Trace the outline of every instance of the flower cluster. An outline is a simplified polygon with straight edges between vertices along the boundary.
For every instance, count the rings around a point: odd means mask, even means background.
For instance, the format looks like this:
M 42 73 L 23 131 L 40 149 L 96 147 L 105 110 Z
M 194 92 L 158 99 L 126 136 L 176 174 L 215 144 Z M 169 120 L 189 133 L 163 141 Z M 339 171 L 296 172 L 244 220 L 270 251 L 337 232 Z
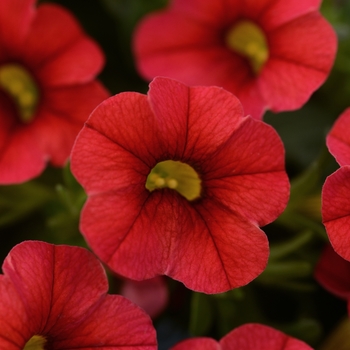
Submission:
M 327 247 L 318 263 L 315 249 L 321 249 L 320 238 L 326 237 L 321 221 L 321 187 L 313 176 L 320 166 L 310 167 L 290 185 L 289 177 L 296 176 L 292 169 L 287 175 L 285 146 L 275 127 L 261 120 L 267 110 L 278 112 L 299 109 L 326 80 L 334 63 L 337 45 L 335 32 L 319 11 L 321 0 L 170 0 L 164 8 L 148 14 L 132 27 L 125 6 L 113 1 L 85 2 L 83 6 L 97 6 L 96 19 L 107 9 L 117 17 L 118 27 L 133 28 L 131 48 L 139 74 L 150 84 L 126 92 L 121 77 L 110 76 L 111 95 L 97 77 L 104 65 L 105 57 L 97 42 L 88 35 L 73 15 L 61 5 L 33 0 L 0 0 L 0 186 L 0 227 L 2 239 L 11 231 L 0 248 L 7 249 L 0 277 L 0 350 L 82 349 L 155 350 L 158 346 L 157 331 L 176 314 L 190 319 L 181 325 L 181 332 L 169 346 L 173 350 L 197 349 L 204 350 L 308 350 L 321 340 L 313 335 L 324 326 L 312 319 L 309 335 L 298 333 L 311 311 L 301 312 L 294 304 L 311 297 L 298 298 L 300 292 L 315 290 L 301 279 L 315 277 L 325 288 L 349 302 L 350 220 L 350 108 L 341 115 L 327 136 L 327 146 L 341 167 L 325 180 L 322 192 L 322 218 L 332 246 Z M 279 316 L 268 317 L 263 310 L 250 311 L 266 299 L 266 288 L 276 287 L 293 291 L 289 309 L 293 309 L 293 319 L 279 325 Z M 110 19 L 92 25 L 99 28 L 101 43 L 109 40 L 104 31 Z M 50 226 L 63 227 L 58 236 L 50 236 Z M 118 67 L 125 57 L 113 61 L 109 49 L 107 58 Z M 128 0 L 131 8 L 141 4 L 141 0 Z M 280 301 L 273 296 L 273 310 Z M 188 322 L 191 335 L 183 329 Z M 30 235 L 42 229 L 43 235 Z M 73 245 L 86 245 L 93 251 Z

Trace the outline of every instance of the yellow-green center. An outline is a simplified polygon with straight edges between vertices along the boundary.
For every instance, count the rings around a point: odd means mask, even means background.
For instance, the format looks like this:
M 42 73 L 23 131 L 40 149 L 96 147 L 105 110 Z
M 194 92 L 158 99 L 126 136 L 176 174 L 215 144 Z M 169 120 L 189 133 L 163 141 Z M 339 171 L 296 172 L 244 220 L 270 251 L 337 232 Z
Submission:
M 22 350 L 44 350 L 45 348 L 46 339 L 43 337 L 38 335 L 34 335 L 25 345 L 24 349 Z
M 199 198 L 201 193 L 201 181 L 196 171 L 189 165 L 178 161 L 167 160 L 158 163 L 151 171 L 147 178 L 145 187 L 150 191 L 153 191 L 158 189 L 169 188 L 175 190 L 189 201 Z
M 232 50 L 248 59 L 250 65 L 252 69 L 256 74 L 260 72 L 261 69 L 266 62 L 269 56 L 269 50 L 267 41 L 266 37 L 264 33 L 260 27 L 254 23 L 250 21 L 241 21 L 232 26 L 228 31 L 226 35 L 226 45 Z
M 0 67 L 0 89 L 4 90 L 12 99 L 16 106 L 21 121 L 28 124 L 33 119 L 38 103 L 39 97 L 39 93 L 37 85 L 31 74 L 23 67 L 17 64 L 6 64 L 1 66 Z

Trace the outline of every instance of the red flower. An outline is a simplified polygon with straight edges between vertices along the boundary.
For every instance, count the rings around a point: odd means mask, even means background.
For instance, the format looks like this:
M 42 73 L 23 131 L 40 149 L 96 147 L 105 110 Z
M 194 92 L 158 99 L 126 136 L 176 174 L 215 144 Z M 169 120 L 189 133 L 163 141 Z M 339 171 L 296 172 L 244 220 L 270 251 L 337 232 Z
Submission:
M 172 0 L 169 7 L 145 18 L 137 28 L 134 39 L 134 50 L 139 71 L 147 80 L 159 75 L 178 79 L 189 85 L 218 85 L 235 94 L 242 102 L 245 112 L 256 118 L 261 118 L 264 111 L 270 109 L 276 112 L 300 108 L 310 96 L 325 80 L 332 66 L 336 50 L 336 39 L 333 29 L 318 12 L 321 0 L 306 0 L 302 1 L 280 0 L 247 1 L 235 0 L 204 1 L 198 0 Z
M 284 168 L 284 152 L 282 143 L 275 131 L 264 123 L 243 116 L 242 107 L 235 97 L 223 89 L 214 87 L 188 87 L 178 82 L 165 78 L 156 78 L 151 84 L 148 96 L 132 92 L 119 94 L 103 102 L 91 115 L 78 137 L 72 152 L 72 171 L 89 196 L 81 215 L 81 230 L 92 249 L 114 271 L 128 278 L 140 280 L 164 274 L 181 281 L 190 289 L 212 293 L 222 292 L 248 283 L 264 270 L 268 256 L 268 244 L 266 236 L 258 227 L 273 221 L 283 210 L 288 199 L 289 185 Z
M 94 80 L 97 73 L 101 70 L 104 60 L 102 53 L 95 43 L 85 35 L 76 20 L 65 9 L 53 4 L 44 4 L 35 9 L 33 0 L 0 0 L 0 184 L 23 182 L 40 174 L 49 160 L 54 166 L 62 166 L 66 162 L 76 136 L 92 109 L 109 95 L 100 83 Z
M 350 263 L 339 256 L 330 245 L 327 245 L 324 250 L 316 266 L 315 271 L 315 277 L 318 282 L 326 289 L 333 294 L 339 297 L 348 301 L 348 311 L 350 315 Z
M 312 350 L 312 348 L 305 343 L 270 327 L 258 324 L 246 324 L 235 329 L 222 338 L 219 342 L 211 338 L 194 338 L 183 341 L 174 346 L 171 350 L 240 350 Z
M 102 266 L 96 258 L 84 248 L 65 246 L 56 246 L 42 242 L 26 241 L 13 248 L 4 262 L 3 269 L 4 275 L 0 275 L 0 348 L 8 350 L 33 349 L 132 349 L 157 349 L 155 331 L 148 316 L 137 307 L 123 297 L 116 295 L 107 295 L 108 283 Z
M 350 107 L 340 116 L 327 136 L 327 145 L 330 151 L 342 167 L 327 178 L 323 187 L 322 194 L 322 212 L 323 222 L 332 245 L 336 252 L 345 259 L 350 261 L 350 237 L 349 233 L 350 223 L 350 202 L 349 198 L 350 190 L 350 137 L 348 132 L 350 125 Z

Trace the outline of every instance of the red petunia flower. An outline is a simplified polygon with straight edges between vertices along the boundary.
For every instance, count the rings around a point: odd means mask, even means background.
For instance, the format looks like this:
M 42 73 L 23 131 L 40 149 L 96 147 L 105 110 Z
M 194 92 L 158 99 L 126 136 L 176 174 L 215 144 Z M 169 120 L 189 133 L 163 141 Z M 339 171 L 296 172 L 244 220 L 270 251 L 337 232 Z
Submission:
M 349 198 L 350 190 L 350 137 L 348 132 L 350 125 L 350 107 L 340 116 L 327 136 L 327 145 L 330 151 L 337 161 L 342 167 L 327 178 L 323 187 L 322 194 L 322 216 L 325 227 L 331 243 L 336 252 L 345 259 L 350 261 L 350 237 L 349 233 L 350 223 L 350 202 Z
M 107 295 L 108 283 L 102 266 L 96 258 L 88 251 L 82 248 L 66 246 L 56 246 L 42 242 L 26 241 L 13 248 L 4 262 L 3 267 L 4 275 L 0 275 L 0 348 L 8 350 L 37 349 L 114 349 L 122 350 L 130 349 L 149 350 L 157 348 L 155 332 L 149 317 L 135 305 L 123 297 L 116 295 Z
M 350 262 L 345 260 L 338 255 L 331 246 L 332 245 L 327 245 L 324 250 L 316 266 L 314 275 L 316 279 L 326 290 L 340 298 L 344 299 L 348 301 L 348 311 L 350 315 Z
M 324 82 L 332 66 L 336 50 L 336 37 L 332 28 L 318 12 L 321 0 L 305 0 L 301 1 L 289 0 L 223 0 L 213 1 L 191 0 L 172 0 L 168 8 L 150 15 L 143 20 L 136 30 L 134 38 L 134 51 L 138 68 L 141 75 L 147 79 L 161 75 L 177 79 L 189 85 L 218 85 L 235 94 L 243 104 L 245 112 L 260 119 L 267 108 L 277 112 L 300 108 L 309 98 L 312 93 Z
M 89 196 L 81 215 L 81 230 L 91 248 L 114 271 L 128 278 L 140 280 L 164 274 L 181 281 L 190 289 L 212 293 L 222 292 L 248 283 L 264 270 L 268 256 L 268 244 L 266 236 L 258 227 L 273 221 L 284 209 L 289 196 L 289 183 L 284 168 L 284 150 L 280 138 L 270 126 L 243 115 L 242 107 L 236 97 L 221 88 L 213 87 L 189 87 L 167 78 L 156 78 L 151 84 L 148 96 L 132 92 L 119 94 L 105 101 L 94 110 L 78 137 L 72 152 L 72 171 Z
M 302 341 L 298 340 L 270 327 L 258 324 L 246 324 L 239 327 L 230 332 L 219 341 L 209 338 L 201 337 L 185 340 L 172 347 L 171 350 L 241 350 L 312 350 L 312 348 Z
M 57 5 L 44 4 L 35 9 L 35 0 L 0 0 L 0 184 L 19 183 L 30 179 L 40 174 L 44 169 L 48 161 L 55 166 L 63 166 L 69 155 L 75 138 L 88 116 L 96 105 L 108 97 L 108 93 L 100 83 L 94 79 L 103 66 L 104 60 L 102 52 L 92 40 L 86 36 L 71 14 Z

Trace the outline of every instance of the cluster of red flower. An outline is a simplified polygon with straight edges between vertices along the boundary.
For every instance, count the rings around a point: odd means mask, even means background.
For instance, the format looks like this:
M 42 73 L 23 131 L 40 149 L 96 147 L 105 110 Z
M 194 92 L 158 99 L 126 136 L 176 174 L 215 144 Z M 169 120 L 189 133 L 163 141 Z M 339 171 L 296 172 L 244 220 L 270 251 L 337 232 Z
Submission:
M 190 289 L 206 293 L 220 293 L 249 283 L 265 269 L 269 253 L 267 237 L 259 227 L 274 221 L 286 207 L 289 195 L 289 182 L 285 170 L 283 144 L 274 129 L 260 120 L 267 109 L 277 112 L 301 107 L 326 78 L 334 61 L 336 42 L 333 30 L 318 12 L 320 0 L 233 0 L 227 1 L 173 0 L 167 9 L 151 15 L 140 23 L 135 33 L 134 48 L 139 72 L 152 82 L 147 96 L 129 91 L 109 98 L 108 93 L 95 77 L 103 65 L 103 55 L 95 43 L 85 35 L 75 20 L 67 11 L 56 5 L 41 5 L 35 8 L 35 0 L 1 0 L 0 8 L 0 184 L 21 183 L 40 174 L 48 162 L 60 167 L 66 162 L 76 138 L 71 157 L 72 171 L 87 193 L 88 199 L 81 215 L 81 231 L 92 250 L 113 272 L 138 281 L 164 274 L 182 282 Z M 56 349 L 81 348 L 156 349 L 155 331 L 148 316 L 124 298 L 107 294 L 107 282 L 101 265 L 92 254 L 81 248 L 51 245 L 41 242 L 24 242 L 13 249 L 5 261 L 0 279 L 0 349 Z M 349 226 L 350 139 L 344 132 L 349 123 L 350 113 L 346 112 L 328 136 L 328 145 L 342 167 L 326 181 L 323 193 L 323 217 L 332 243 L 339 254 L 350 261 Z M 236 329 L 218 342 L 208 338 L 192 339 L 179 344 L 173 349 L 311 349 L 306 344 L 265 326 L 251 324 Z

